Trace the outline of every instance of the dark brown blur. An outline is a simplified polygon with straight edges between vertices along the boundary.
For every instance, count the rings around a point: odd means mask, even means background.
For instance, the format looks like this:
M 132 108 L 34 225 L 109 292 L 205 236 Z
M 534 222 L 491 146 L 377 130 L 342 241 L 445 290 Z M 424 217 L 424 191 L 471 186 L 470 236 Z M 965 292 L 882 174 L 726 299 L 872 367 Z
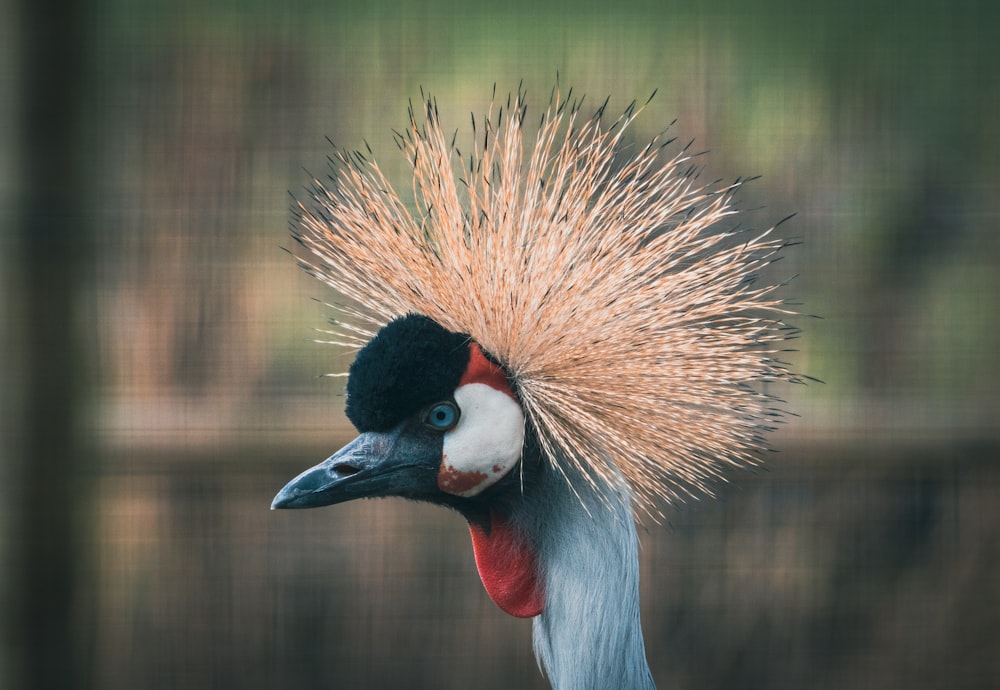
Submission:
M 635 124 L 636 143 L 677 119 L 672 132 L 701 152 L 707 179 L 760 175 L 741 195 L 747 223 L 762 228 L 796 211 L 780 231 L 801 241 L 775 269 L 804 314 L 792 366 L 824 382 L 775 391 L 795 414 L 776 435 L 766 469 L 733 473 L 712 499 L 669 507 L 665 524 L 642 524 L 643 618 L 650 666 L 661 688 L 984 688 L 1000 684 L 1000 409 L 997 394 L 1000 186 L 996 12 L 988 2 L 920 3 L 857 2 L 665 3 L 658 0 L 509 2 L 500 7 L 452 2 L 152 2 L 47 0 L 0 5 L 0 511 L 0 688 L 546 688 L 531 654 L 530 623 L 500 613 L 481 589 L 463 521 L 439 508 L 395 501 L 369 501 L 310 511 L 268 511 L 271 497 L 289 478 L 326 457 L 352 436 L 343 414 L 342 380 L 321 375 L 345 370 L 351 358 L 319 341 L 334 295 L 300 271 L 287 253 L 290 197 L 325 169 L 331 146 L 370 147 L 401 191 L 410 184 L 392 138 L 422 87 L 436 96 L 445 126 L 468 138 L 469 114 L 523 81 L 537 116 L 557 79 L 612 112 L 659 91 Z

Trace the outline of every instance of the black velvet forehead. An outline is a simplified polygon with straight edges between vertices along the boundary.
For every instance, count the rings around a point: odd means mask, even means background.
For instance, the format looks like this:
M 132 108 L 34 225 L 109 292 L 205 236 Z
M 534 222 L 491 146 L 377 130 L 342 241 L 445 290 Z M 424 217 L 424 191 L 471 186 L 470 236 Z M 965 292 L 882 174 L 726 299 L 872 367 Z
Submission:
M 380 330 L 359 352 L 349 371 L 347 390 L 346 415 L 359 432 L 388 430 L 426 406 L 452 396 L 469 362 L 469 335 L 450 332 L 429 318 L 415 313 L 393 320 Z

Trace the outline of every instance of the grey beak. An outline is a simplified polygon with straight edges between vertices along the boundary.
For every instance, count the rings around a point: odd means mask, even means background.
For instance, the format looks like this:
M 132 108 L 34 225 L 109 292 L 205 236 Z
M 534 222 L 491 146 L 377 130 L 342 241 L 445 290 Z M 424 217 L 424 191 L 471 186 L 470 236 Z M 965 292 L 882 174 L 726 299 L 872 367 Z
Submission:
M 321 507 L 375 494 L 373 490 L 378 483 L 377 477 L 385 472 L 388 459 L 395 445 L 396 433 L 363 433 L 320 464 L 300 474 L 279 491 L 273 500 L 271 510 Z

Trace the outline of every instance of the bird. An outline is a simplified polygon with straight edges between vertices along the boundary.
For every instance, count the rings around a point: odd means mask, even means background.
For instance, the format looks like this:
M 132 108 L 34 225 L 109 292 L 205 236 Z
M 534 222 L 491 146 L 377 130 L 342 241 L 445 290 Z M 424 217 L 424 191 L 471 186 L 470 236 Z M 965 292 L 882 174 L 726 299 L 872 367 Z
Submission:
M 785 360 L 785 341 L 795 336 L 791 307 L 765 269 L 779 259 L 789 240 L 744 226 L 734 197 L 747 180 L 703 182 L 697 154 L 668 134 L 672 124 L 642 144 L 631 125 L 647 106 L 633 101 L 616 117 L 606 115 L 610 97 L 588 114 L 584 100 L 555 88 L 534 122 L 524 88 L 498 99 L 495 88 L 486 113 L 472 117 L 467 153 L 445 132 L 436 99 L 422 92 L 418 106 L 410 102 L 407 128 L 392 135 L 412 171 L 411 192 L 398 193 L 367 144 L 364 151 L 336 149 L 327 180 L 312 179 L 304 199 L 293 200 L 291 226 L 300 265 L 339 295 L 321 340 L 357 354 L 347 372 L 345 414 L 359 433 L 353 441 L 285 485 L 273 499 L 272 509 L 315 508 L 363 498 L 396 497 L 435 504 L 457 512 L 468 524 L 477 569 L 487 595 L 508 615 L 532 619 L 533 647 L 541 671 L 554 689 L 654 689 L 640 623 L 637 521 L 662 519 L 666 505 L 711 493 L 730 468 L 757 466 L 786 410 L 770 384 L 799 381 Z

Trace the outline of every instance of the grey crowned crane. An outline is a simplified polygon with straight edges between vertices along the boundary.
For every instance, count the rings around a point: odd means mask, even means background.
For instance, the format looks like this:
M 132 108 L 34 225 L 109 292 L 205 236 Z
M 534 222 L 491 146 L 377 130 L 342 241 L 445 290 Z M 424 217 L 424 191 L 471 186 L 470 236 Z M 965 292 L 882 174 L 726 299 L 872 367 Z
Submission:
M 457 511 L 468 521 L 478 573 L 489 596 L 505 613 L 532 618 L 535 655 L 552 686 L 558 689 L 653 688 L 640 627 L 636 511 L 656 518 L 662 503 L 706 491 L 727 466 L 755 464 L 779 409 L 762 384 L 795 378 L 780 359 L 780 343 L 790 334 L 775 284 L 756 278 L 785 245 L 770 234 L 719 226 L 734 214 L 733 195 L 740 183 L 703 186 L 686 147 L 667 158 L 663 134 L 635 149 L 624 136 L 640 109 L 633 104 L 611 123 L 604 122 L 604 107 L 583 118 L 580 103 L 554 93 L 529 144 L 524 142 L 527 108 L 522 92 L 473 123 L 472 152 L 466 157 L 443 135 L 435 102 L 428 99 L 396 140 L 413 169 L 413 210 L 401 199 L 369 154 L 341 151 L 335 156 L 335 185 L 314 181 L 310 203 L 296 204 L 294 229 L 304 266 L 346 299 L 331 327 L 329 342 L 358 350 L 347 380 L 346 415 L 360 433 L 355 440 L 282 488 L 272 508 L 310 508 L 370 497 L 395 496 L 438 504 Z

